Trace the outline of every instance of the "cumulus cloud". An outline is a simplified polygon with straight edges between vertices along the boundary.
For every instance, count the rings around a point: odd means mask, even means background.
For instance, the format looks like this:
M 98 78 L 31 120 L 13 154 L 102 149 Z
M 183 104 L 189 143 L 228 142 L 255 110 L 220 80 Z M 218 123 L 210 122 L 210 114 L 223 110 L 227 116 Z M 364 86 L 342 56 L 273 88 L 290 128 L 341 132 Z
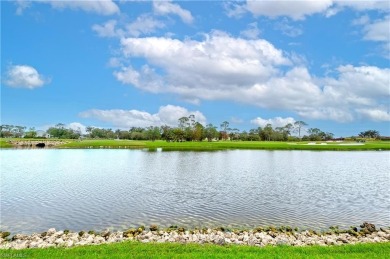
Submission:
M 66 127 L 74 130 L 77 131 L 81 132 L 83 134 L 87 133 L 86 132 L 86 126 L 81 123 L 77 122 L 73 122 L 66 125 Z
M 129 83 L 139 88 L 154 92 L 174 92 L 180 94 L 183 98 L 196 96 L 202 99 L 215 99 L 214 91 L 219 91 L 222 87 L 225 91 L 219 92 L 217 96 L 222 97 L 230 94 L 226 91 L 249 85 L 256 81 L 264 81 L 278 73 L 277 66 L 285 66 L 291 64 L 290 60 L 270 43 L 264 40 L 247 40 L 233 37 L 221 32 L 213 32 L 205 35 L 204 41 L 182 40 L 161 37 L 133 38 L 125 38 L 121 40 L 123 54 L 126 58 L 139 57 L 145 58 L 149 64 L 139 70 L 129 67 L 125 67 L 114 73 L 118 80 L 124 83 Z M 165 71 L 166 75 L 163 79 L 154 72 L 154 66 Z
M 332 6 L 333 2 L 332 0 L 305 1 L 304 1 L 284 1 L 278 1 L 276 5 L 274 1 L 247 1 L 245 7 L 248 11 L 257 16 L 267 16 L 273 18 L 280 16 L 286 16 L 291 18 L 294 20 L 303 20 L 306 16 L 326 11 L 330 7 Z
M 118 22 L 115 20 L 110 20 L 101 25 L 97 24 L 92 26 L 92 30 L 96 32 L 99 37 L 128 37 L 126 36 L 138 37 L 142 35 L 147 35 L 155 32 L 159 29 L 165 28 L 165 23 L 162 21 L 156 19 L 152 16 L 148 14 L 142 14 L 133 21 L 126 24 L 127 25 L 118 26 Z
M 345 0 L 298 0 L 300 1 L 292 0 L 287 0 L 277 1 L 276 5 L 274 1 L 255 1 L 249 0 L 243 3 L 230 3 L 224 4 L 224 6 L 226 13 L 229 17 L 241 17 L 244 13 L 249 12 L 256 16 L 264 16 L 272 18 L 281 17 L 287 17 L 294 20 L 302 20 L 311 15 L 318 14 L 322 14 L 328 17 L 335 15 L 344 8 L 350 8 L 358 11 L 371 10 L 376 10 L 388 12 L 390 11 L 390 6 L 387 1 L 367 1 Z
M 153 8 L 155 13 L 161 15 L 165 15 L 174 14 L 178 16 L 182 19 L 183 22 L 190 24 L 192 23 L 194 19 L 190 11 L 187 10 L 182 8 L 177 4 L 170 3 L 172 2 L 170 1 L 154 1 L 153 4 Z
M 381 0 L 363 1 L 365 0 L 360 1 L 352 0 L 334 0 L 335 4 L 341 7 L 347 7 L 352 8 L 359 11 L 372 10 L 390 11 L 390 6 L 388 1 Z
M 333 87 L 337 87 L 339 91 L 341 87 L 344 91 L 343 94 L 346 95 L 349 93 L 368 98 L 384 98 L 388 99 L 390 96 L 390 68 L 383 68 L 383 69 L 373 66 L 365 66 L 355 67 L 351 65 L 347 65 L 343 66 L 338 66 L 339 78 L 335 80 L 330 80 L 326 81 Z
M 94 13 L 102 15 L 112 15 L 120 12 L 119 7 L 111 0 L 98 0 L 100 1 L 92 0 L 65 0 L 61 1 L 45 0 L 33 1 L 23 0 L 19 0 L 16 2 L 17 6 L 17 14 L 21 15 L 25 8 L 30 7 L 32 2 L 37 3 L 44 3 L 49 4 L 55 9 L 67 9 L 82 10 L 82 11 Z
M 268 119 L 264 119 L 260 117 L 258 117 L 256 118 L 251 120 L 250 122 L 255 125 L 262 127 L 267 126 L 265 125 L 270 124 L 274 127 L 282 127 L 290 123 L 290 124 L 294 124 L 295 120 L 294 118 L 290 117 L 283 118 L 281 117 L 276 117 Z
M 386 109 L 382 107 L 377 107 L 379 108 L 357 109 L 357 111 L 363 118 L 379 122 L 384 121 L 390 121 L 390 117 L 389 108 Z
M 15 3 L 17 7 L 16 12 L 17 15 L 22 15 L 25 9 L 29 8 L 31 6 L 31 2 L 29 1 L 21 0 L 17 0 L 13 3 Z
M 195 120 L 205 125 L 206 123 L 206 117 L 199 111 L 189 111 L 183 107 L 171 105 L 168 105 L 160 107 L 158 112 L 154 114 L 149 113 L 145 111 L 133 110 L 119 110 L 121 109 L 105 110 L 94 109 L 81 112 L 79 115 L 84 118 L 94 118 L 106 122 L 110 123 L 117 127 L 124 128 L 137 127 L 160 126 L 164 125 L 173 126 L 177 126 L 179 118 L 183 117 L 187 117 L 190 115 L 195 115 Z
M 283 19 L 275 24 L 275 29 L 280 30 L 283 34 L 288 36 L 291 37 L 296 37 L 304 33 L 301 27 L 299 26 L 294 26 L 285 18 L 283 18 Z
M 6 73 L 5 78 L 5 84 L 11 87 L 20 88 L 25 88 L 32 89 L 40 87 L 45 84 L 49 83 L 50 80 L 39 74 L 37 70 L 34 67 L 26 65 L 14 65 L 9 67 Z
M 248 28 L 247 29 L 240 32 L 240 35 L 246 38 L 251 39 L 257 39 L 260 34 L 260 30 L 258 28 L 257 22 L 252 23 L 248 24 Z
M 352 25 L 359 26 L 361 27 L 361 31 L 363 40 L 371 41 L 376 42 L 380 44 L 381 54 L 386 58 L 390 59 L 390 15 L 387 15 L 381 18 L 372 21 L 368 15 L 364 15 L 352 21 Z
M 373 21 L 375 22 L 365 24 L 363 28 L 364 34 L 364 39 L 366 40 L 382 42 L 386 42 L 390 44 L 390 16 L 386 16 L 385 18 L 379 20 Z
M 117 21 L 115 20 L 110 20 L 108 21 L 102 25 L 100 25 L 96 24 L 92 26 L 92 30 L 96 32 L 100 37 L 117 37 L 121 35 L 121 31 L 117 31 L 116 29 Z
M 372 109 L 386 102 L 389 97 L 390 69 L 371 66 L 360 66 L 346 65 L 338 67 L 335 77 L 316 78 L 312 76 L 304 64 L 293 59 L 291 54 L 286 53 L 276 48 L 269 42 L 261 39 L 253 40 L 233 37 L 222 32 L 216 31 L 205 35 L 202 41 L 173 39 L 162 37 L 130 38 L 123 38 L 121 42 L 124 59 L 139 58 L 144 58 L 147 62 L 139 68 L 124 66 L 114 72 L 115 77 L 124 84 L 128 84 L 148 92 L 157 93 L 165 92 L 177 94 L 180 98 L 197 104 L 202 100 L 230 100 L 266 108 L 290 110 L 305 118 L 332 120 L 343 122 L 353 121 L 360 114 L 357 109 Z
M 85 11 L 88 12 L 96 13 L 102 15 L 112 15 L 120 12 L 120 10 L 118 6 L 111 0 L 98 0 L 100 1 L 92 0 L 72 1 L 74 0 L 70 1 L 43 1 L 41 2 L 46 2 L 50 4 L 53 8 L 58 9 L 66 9 L 66 8 Z
M 145 14 L 140 16 L 134 21 L 126 26 L 128 34 L 128 35 L 137 37 L 141 35 L 146 35 L 154 32 L 158 29 L 164 28 L 165 24 L 162 22 L 147 14 Z

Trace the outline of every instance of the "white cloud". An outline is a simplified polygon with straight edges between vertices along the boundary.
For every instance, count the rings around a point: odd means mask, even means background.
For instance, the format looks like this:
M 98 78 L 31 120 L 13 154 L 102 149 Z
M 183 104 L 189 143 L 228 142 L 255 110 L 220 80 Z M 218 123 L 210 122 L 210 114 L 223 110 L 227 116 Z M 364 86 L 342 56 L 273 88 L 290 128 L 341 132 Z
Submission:
M 352 22 L 352 25 L 365 25 L 369 23 L 370 19 L 368 15 L 364 15 L 360 17 L 356 19 L 355 18 Z
M 372 66 L 365 66 L 355 67 L 351 65 L 347 65 L 338 67 L 339 74 L 339 78 L 335 80 L 331 79 L 327 81 L 328 84 L 335 88 L 345 96 L 351 96 L 351 93 L 361 97 L 378 99 L 379 98 L 390 98 L 390 68 L 380 68 Z M 339 91 L 343 88 L 343 92 Z
M 22 15 L 25 9 L 29 8 L 31 6 L 31 2 L 30 1 L 20 0 L 16 0 L 15 3 L 17 7 L 16 12 L 17 15 Z
M 172 39 L 163 37 L 123 38 L 121 42 L 123 58 L 130 62 L 133 57 L 146 59 L 145 64 L 140 69 L 129 66 L 123 66 L 113 74 L 122 83 L 132 85 L 144 91 L 155 93 L 174 93 L 184 100 L 194 103 L 198 103 L 202 100 L 228 100 L 257 106 L 269 109 L 280 109 L 293 111 L 304 118 L 331 120 L 346 122 L 356 119 L 359 115 L 356 109 L 371 109 L 384 104 L 389 97 L 390 69 L 371 66 L 359 66 L 345 65 L 337 68 L 335 77 L 318 78 L 311 75 L 304 62 L 294 57 L 294 53 L 286 53 L 276 48 L 267 41 L 261 39 L 253 40 L 232 37 L 225 33 L 217 31 L 205 35 L 202 41 Z
M 390 121 L 390 119 L 389 106 L 387 109 L 379 107 L 380 108 L 364 109 L 357 109 L 357 112 L 363 117 L 367 119 L 380 122 L 381 121 Z
M 96 24 L 92 26 L 92 30 L 96 32 L 97 33 L 99 37 L 116 37 L 120 36 L 121 32 L 116 30 L 117 21 L 115 20 L 110 20 L 108 21 L 102 25 L 98 25 Z
M 113 58 L 110 58 L 107 64 L 107 66 L 112 67 L 120 67 L 122 66 L 122 62 L 121 58 L 115 57 L 111 57 Z
M 311 15 L 318 14 L 322 14 L 328 17 L 330 17 L 336 14 L 345 8 L 351 8 L 358 11 L 373 10 L 377 10 L 386 12 L 390 12 L 390 6 L 388 1 L 378 0 L 380 1 L 338 0 L 289 0 L 269 1 L 271 0 L 257 1 L 249 0 L 243 3 L 237 2 L 224 4 L 224 6 L 226 13 L 229 17 L 241 17 L 244 13 L 249 12 L 256 16 L 264 16 L 272 18 L 281 17 L 287 17 L 296 20 L 302 20 Z
M 190 11 L 187 10 L 182 8 L 177 4 L 174 4 L 169 1 L 153 1 L 153 8 L 155 13 L 161 15 L 166 15 L 173 14 L 177 15 L 181 18 L 183 22 L 190 24 L 192 23 L 194 19 Z
M 294 26 L 285 18 L 283 18 L 283 19 L 275 24 L 275 29 L 280 30 L 283 34 L 288 36 L 291 37 L 296 37 L 304 33 L 301 27 L 299 26 Z
M 218 32 L 205 35 L 205 41 L 186 40 L 182 41 L 176 39 L 151 37 L 145 38 L 127 38 L 121 40 L 123 53 L 126 58 L 141 57 L 146 58 L 149 64 L 165 70 L 166 76 L 161 84 L 161 78 L 155 74 L 150 66 L 144 67 L 136 76 L 132 68 L 130 73 L 128 68 L 123 68 L 123 72 L 117 72 L 115 76 L 121 76 L 120 81 L 124 82 L 128 81 L 137 87 L 151 89 L 155 92 L 162 92 L 166 91 L 179 93 L 182 97 L 186 97 L 186 91 L 191 97 L 193 89 L 197 91 L 200 97 L 208 99 L 206 91 L 225 85 L 227 90 L 249 84 L 257 80 L 266 80 L 271 76 L 278 72 L 275 66 L 289 65 L 290 61 L 284 56 L 282 52 L 265 40 L 246 40 L 238 38 L 233 38 L 226 34 Z M 140 80 L 140 75 L 144 79 L 142 84 L 134 84 L 136 77 Z M 155 79 L 152 88 L 150 84 L 148 78 Z M 218 95 L 222 96 L 229 93 L 223 92 Z M 129 77 L 125 77 L 124 70 L 128 73 Z M 211 95 L 209 99 L 214 99 Z M 200 87 L 203 91 L 199 92 Z
M 257 22 L 253 22 L 253 23 L 248 24 L 248 28 L 247 29 L 240 32 L 240 35 L 246 38 L 251 39 L 256 39 L 258 38 L 260 34 L 260 30 L 258 28 Z
M 380 55 L 384 56 L 385 58 L 390 59 L 390 15 L 385 16 L 379 19 L 372 21 L 368 15 L 364 15 L 359 18 L 352 21 L 352 25 L 361 26 L 362 36 L 363 34 L 363 40 L 372 41 L 380 43 Z
M 365 25 L 363 29 L 364 33 L 364 39 L 366 40 L 382 42 L 386 42 L 390 44 L 390 16 L 386 16 L 384 19 L 378 20 L 371 23 Z
M 165 27 L 165 24 L 161 21 L 157 20 L 151 16 L 146 14 L 139 16 L 135 21 L 131 23 L 126 26 L 128 34 L 128 35 L 138 37 L 138 36 L 152 33 L 156 31 L 156 29 L 160 29 Z
M 241 1 L 233 2 L 235 1 L 223 1 L 222 5 L 224 9 L 227 16 L 230 17 L 234 17 L 238 18 L 240 17 L 247 12 L 247 10 L 244 4 L 243 6 Z
M 143 35 L 147 35 L 153 33 L 158 29 L 165 28 L 165 22 L 157 20 L 149 14 L 142 14 L 133 21 L 125 25 L 121 24 L 121 28 L 117 28 L 119 23 L 115 20 L 110 20 L 101 25 L 97 24 L 92 26 L 92 30 L 96 32 L 99 37 L 117 37 L 119 38 L 128 36 L 137 37 Z
M 11 87 L 20 88 L 27 88 L 32 89 L 43 86 L 45 84 L 49 83 L 50 80 L 45 78 L 41 75 L 40 75 L 36 69 L 30 66 L 26 65 L 14 65 L 9 67 L 8 71 L 6 73 L 5 80 L 5 84 Z
M 49 4 L 55 9 L 65 9 L 67 8 L 77 10 L 81 10 L 87 12 L 96 13 L 102 15 L 111 15 L 119 13 L 120 11 L 119 7 L 115 3 L 114 1 L 110 0 L 64 0 L 60 1 L 52 0 L 42 0 L 36 1 L 22 0 L 18 0 L 15 2 L 17 6 L 16 14 L 21 15 L 23 11 L 31 6 L 31 3 L 44 3 Z
M 194 115 L 196 120 L 204 125 L 206 124 L 206 118 L 201 112 L 197 111 L 189 111 L 183 107 L 171 105 L 160 106 L 158 113 L 152 114 L 145 111 L 133 110 L 122 110 L 118 109 L 110 110 L 104 110 L 94 109 L 85 111 L 80 113 L 79 115 L 84 118 L 94 118 L 106 122 L 110 123 L 117 127 L 123 128 L 138 127 L 159 126 L 166 125 L 173 126 L 177 126 L 178 122 L 178 119 L 185 116 Z
M 44 0 L 39 2 L 46 2 L 50 4 L 53 8 L 58 9 L 66 9 L 66 8 L 85 11 L 99 14 L 104 15 L 111 15 L 119 13 L 120 11 L 119 7 L 111 0 L 82 0 L 76 1 L 72 0 L 56 1 L 48 1 Z
M 288 0 L 284 1 L 277 1 L 277 4 L 273 1 L 246 1 L 246 9 L 256 16 L 267 16 L 273 18 L 280 16 L 286 16 L 291 18 L 294 20 L 303 20 L 306 16 L 326 11 L 333 4 L 332 0 L 302 1 L 295 1 Z
M 86 126 L 78 122 L 73 122 L 66 125 L 66 128 L 68 128 L 72 129 L 76 131 L 80 131 L 83 134 L 87 133 L 86 132 Z
M 334 0 L 335 4 L 342 7 L 347 7 L 352 8 L 358 11 L 373 10 L 390 11 L 390 5 L 388 1 L 384 0 L 373 0 L 369 1 L 361 0 Z
M 290 123 L 290 124 L 294 124 L 295 120 L 294 118 L 290 117 L 283 118 L 281 117 L 276 117 L 268 119 L 264 119 L 260 117 L 258 117 L 250 121 L 253 124 L 262 127 L 266 126 L 267 124 L 271 124 L 274 128 L 278 127 L 282 127 Z

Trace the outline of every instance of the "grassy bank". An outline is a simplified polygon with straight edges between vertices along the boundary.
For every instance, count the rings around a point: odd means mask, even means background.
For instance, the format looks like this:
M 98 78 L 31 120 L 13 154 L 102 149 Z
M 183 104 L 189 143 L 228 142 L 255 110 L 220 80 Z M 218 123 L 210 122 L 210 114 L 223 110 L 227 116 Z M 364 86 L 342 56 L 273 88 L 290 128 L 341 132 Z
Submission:
M 161 148 L 164 150 L 214 150 L 237 149 L 252 149 L 275 150 L 354 150 L 390 150 L 390 142 L 380 141 L 367 142 L 361 145 L 352 142 L 348 143 L 331 143 L 321 144 L 321 142 L 314 144 L 306 142 L 277 142 L 255 141 L 227 141 L 205 142 L 177 142 L 155 141 L 141 141 L 119 140 L 84 140 L 80 141 L 74 141 L 58 147 L 64 148 L 101 148 L 107 147 L 116 148 L 147 148 L 152 149 Z
M 9 148 L 13 147 L 12 145 L 8 143 L 8 140 L 0 138 L 0 148 Z
M 84 246 L 69 248 L 31 249 L 17 250 L 0 250 L 0 257 L 6 257 L 13 258 L 17 257 L 32 258 L 387 258 L 390 253 L 390 243 L 361 244 L 351 245 L 320 247 L 322 246 L 302 247 L 293 247 L 285 246 L 260 248 L 256 247 L 231 245 L 227 246 L 222 246 L 207 244 L 203 245 L 195 244 L 189 244 L 165 243 L 161 244 L 155 243 L 150 243 L 146 244 L 135 242 L 125 242 L 121 243 L 93 246 Z
M 348 142 L 341 143 L 331 142 L 325 143 L 327 142 L 284 142 L 262 141 L 237 141 L 187 142 L 146 141 L 120 140 L 98 139 L 94 139 L 92 140 L 65 140 L 67 143 L 56 147 L 59 148 L 139 148 L 147 148 L 152 150 L 154 149 L 161 148 L 166 151 L 173 150 L 182 150 L 207 151 L 233 149 L 248 149 L 271 150 L 335 150 L 339 151 L 358 150 L 390 150 L 390 141 L 372 141 L 364 143 Z M 0 147 L 2 148 L 13 147 L 7 142 L 10 140 L 0 139 Z M 17 139 L 10 139 L 14 141 Z M 50 141 L 51 139 L 45 140 Z

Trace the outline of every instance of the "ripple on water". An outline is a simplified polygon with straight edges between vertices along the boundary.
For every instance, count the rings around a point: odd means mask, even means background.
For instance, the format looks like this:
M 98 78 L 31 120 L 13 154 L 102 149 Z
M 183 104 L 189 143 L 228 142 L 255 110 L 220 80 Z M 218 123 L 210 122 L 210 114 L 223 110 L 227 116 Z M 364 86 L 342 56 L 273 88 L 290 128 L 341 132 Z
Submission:
M 346 227 L 359 224 L 363 221 L 370 221 L 380 225 L 390 225 L 390 192 L 387 187 L 390 177 L 389 152 L 350 152 L 270 151 L 242 150 L 214 152 L 146 152 L 137 150 L 2 150 L 1 180 L 1 228 L 16 232 L 34 232 L 46 230 L 50 227 L 75 230 L 102 230 L 106 228 L 120 229 L 133 226 L 156 224 L 161 226 L 180 225 L 187 227 L 211 227 L 215 226 L 244 227 L 289 225 L 307 228 L 325 228 L 331 225 Z M 20 158 L 24 158 L 25 163 L 20 164 Z

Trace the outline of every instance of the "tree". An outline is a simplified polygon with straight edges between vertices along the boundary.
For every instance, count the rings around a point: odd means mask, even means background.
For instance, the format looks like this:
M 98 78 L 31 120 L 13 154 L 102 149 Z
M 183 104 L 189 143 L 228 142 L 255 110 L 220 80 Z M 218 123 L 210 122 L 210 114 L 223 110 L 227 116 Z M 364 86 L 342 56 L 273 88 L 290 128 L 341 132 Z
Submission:
M 308 124 L 302 121 L 296 121 L 294 124 L 294 128 L 297 133 L 298 131 L 298 136 L 300 140 L 301 138 L 301 132 L 304 127 L 308 125 Z
M 148 139 L 154 141 L 160 138 L 161 134 L 160 129 L 159 127 L 155 127 L 151 126 L 149 127 L 148 127 L 146 131 L 146 135 Z
M 380 138 L 380 135 L 378 131 L 374 130 L 366 130 L 368 131 L 364 131 L 359 133 L 359 137 L 366 138 L 371 138 L 376 139 Z
M 261 139 L 262 129 L 261 127 L 257 127 L 259 128 L 251 129 L 249 130 L 249 134 L 246 135 L 246 140 L 253 141 L 257 141 Z
M 227 121 L 223 121 L 225 122 L 222 122 L 220 126 L 222 130 L 221 134 L 221 138 L 225 140 L 228 138 L 228 134 L 227 130 L 228 132 L 229 122 Z
M 187 117 L 182 117 L 178 119 L 179 123 L 179 125 L 178 125 L 180 129 L 184 130 L 185 128 L 189 126 L 189 118 Z
M 239 139 L 239 130 L 236 128 L 232 129 L 229 130 L 229 134 L 228 134 L 231 141 L 238 139 Z
M 56 127 L 50 127 L 47 131 L 47 133 L 51 136 L 55 138 L 64 139 L 76 139 L 80 137 L 80 132 L 74 130 L 70 128 L 69 129 L 65 128 L 65 124 L 61 123 L 59 123 L 54 126 Z
M 322 140 L 322 138 L 324 134 L 325 133 L 320 130 L 321 129 L 315 128 L 309 128 L 307 131 L 309 135 L 309 140 L 316 141 Z
M 267 124 L 262 130 L 261 133 L 264 140 L 266 140 L 270 141 L 274 132 L 274 131 L 271 124 Z
M 294 127 L 291 123 L 289 123 L 284 126 L 284 130 L 288 137 L 289 135 L 290 137 L 292 130 L 293 132 Z
M 161 138 L 167 141 L 168 142 L 170 142 L 174 140 L 174 136 L 173 129 L 170 127 L 166 125 L 162 126 L 161 127 Z
M 193 139 L 197 141 L 202 141 L 204 137 L 204 127 L 201 123 L 197 122 L 196 122 L 194 127 L 193 134 Z
M 205 134 L 205 136 L 209 142 L 213 139 L 218 137 L 218 134 L 217 127 L 213 126 L 213 124 L 208 124 L 204 130 Z
M 30 127 L 28 131 L 28 133 L 27 131 L 24 137 L 27 138 L 35 138 L 37 135 L 37 133 L 34 127 Z

